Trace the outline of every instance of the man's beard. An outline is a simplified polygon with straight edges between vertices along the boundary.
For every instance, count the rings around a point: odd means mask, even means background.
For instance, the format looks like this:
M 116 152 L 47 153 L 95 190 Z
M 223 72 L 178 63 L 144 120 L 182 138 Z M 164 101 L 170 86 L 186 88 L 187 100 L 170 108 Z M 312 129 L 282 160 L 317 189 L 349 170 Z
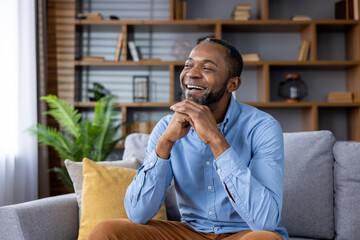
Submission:
M 190 94 L 186 97 L 184 93 L 183 91 L 182 93 L 182 98 L 185 99 L 189 99 L 199 104 L 203 105 L 208 106 L 214 103 L 217 103 L 223 96 L 225 92 L 227 83 L 225 83 L 221 89 L 219 91 L 215 92 L 208 92 L 199 98 L 196 98 L 194 95 Z

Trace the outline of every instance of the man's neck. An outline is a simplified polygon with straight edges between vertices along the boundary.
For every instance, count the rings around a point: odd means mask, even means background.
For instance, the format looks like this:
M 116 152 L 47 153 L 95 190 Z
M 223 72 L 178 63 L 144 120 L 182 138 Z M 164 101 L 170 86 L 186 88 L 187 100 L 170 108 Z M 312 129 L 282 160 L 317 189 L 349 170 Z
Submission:
M 224 94 L 224 96 L 217 102 L 213 104 L 209 105 L 209 107 L 217 123 L 221 123 L 224 119 L 227 111 L 230 104 L 231 98 L 229 94 Z

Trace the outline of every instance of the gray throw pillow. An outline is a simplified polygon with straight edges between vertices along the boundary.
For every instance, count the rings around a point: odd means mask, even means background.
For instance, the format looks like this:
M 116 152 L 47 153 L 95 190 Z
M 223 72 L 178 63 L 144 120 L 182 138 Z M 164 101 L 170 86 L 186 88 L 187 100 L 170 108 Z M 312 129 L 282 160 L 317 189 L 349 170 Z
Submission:
M 335 223 L 336 239 L 342 240 L 349 239 L 358 239 L 360 235 L 360 142 L 337 142 L 334 147 L 335 167 L 334 165 L 335 183 Z
M 282 223 L 286 228 L 290 236 L 315 238 L 324 239 L 332 239 L 334 236 L 333 177 L 333 168 L 334 164 L 333 149 L 335 139 L 331 132 L 327 131 L 317 131 L 313 132 L 284 133 L 285 162 L 284 173 L 284 191 L 282 217 Z
M 133 133 L 128 135 L 125 139 L 124 148 L 123 159 L 127 159 L 135 157 L 142 165 L 146 155 L 146 150 L 150 134 L 137 133 Z

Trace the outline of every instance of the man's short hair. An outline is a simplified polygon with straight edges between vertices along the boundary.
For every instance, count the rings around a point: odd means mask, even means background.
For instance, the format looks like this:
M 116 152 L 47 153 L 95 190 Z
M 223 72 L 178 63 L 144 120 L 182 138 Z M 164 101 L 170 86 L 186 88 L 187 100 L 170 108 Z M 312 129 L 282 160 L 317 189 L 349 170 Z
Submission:
M 229 79 L 235 77 L 240 77 L 243 67 L 243 61 L 241 55 L 237 49 L 232 45 L 226 41 L 221 39 L 211 38 L 207 38 L 201 42 L 214 42 L 219 44 L 225 47 L 227 51 L 227 55 L 225 58 L 229 67 Z

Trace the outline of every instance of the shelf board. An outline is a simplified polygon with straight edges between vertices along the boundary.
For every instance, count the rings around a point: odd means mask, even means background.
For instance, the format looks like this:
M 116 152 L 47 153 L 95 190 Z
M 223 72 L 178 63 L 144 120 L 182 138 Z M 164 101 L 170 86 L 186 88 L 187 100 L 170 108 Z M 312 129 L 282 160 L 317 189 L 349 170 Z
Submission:
M 176 103 L 166 102 L 125 102 L 123 103 L 114 103 L 116 107 L 130 107 L 134 108 L 149 107 L 169 107 Z M 95 107 L 96 103 L 97 102 L 75 102 L 74 105 L 75 107 L 80 108 L 91 108 Z
M 230 25 L 307 25 L 311 23 L 327 25 L 332 25 L 330 24 L 339 25 L 355 25 L 359 22 L 355 20 L 320 20 L 300 21 L 296 21 L 285 19 L 273 19 L 267 20 L 253 19 L 245 21 L 236 20 L 214 19 L 199 19 L 177 20 L 85 20 L 75 19 L 74 22 L 77 25 L 195 25 L 213 25 L 217 24 Z
M 76 60 L 75 62 L 75 66 L 132 66 L 136 65 L 143 66 L 152 66 L 157 65 L 161 66 L 172 65 L 184 65 L 184 61 L 165 61 L 154 59 L 144 59 L 146 60 L 134 61 L 86 61 Z
M 278 102 L 243 102 L 246 104 L 256 107 L 286 108 L 293 108 L 314 107 L 312 106 L 319 107 L 360 107 L 360 102 L 348 103 L 339 103 L 317 102 L 300 102 L 296 103 Z M 125 102 L 123 103 L 115 103 L 116 108 L 117 107 L 139 108 L 144 107 L 169 107 L 176 103 L 174 102 L 163 102 L 159 103 L 155 102 Z M 80 108 L 90 108 L 95 107 L 96 102 L 75 102 L 75 107 Z
M 324 60 L 318 61 L 307 61 L 285 60 L 263 60 L 259 61 L 244 61 L 244 66 L 259 66 L 266 65 L 283 67 L 292 66 L 297 66 L 315 68 L 327 68 L 331 67 L 340 68 L 348 68 L 355 67 L 360 65 L 360 61 L 349 60 L 341 61 L 342 60 L 336 61 L 328 60 L 322 61 Z M 137 62 L 133 61 L 78 61 L 80 60 L 75 61 L 75 66 L 166 66 L 171 65 L 180 66 L 184 66 L 184 61 L 165 61 L 154 59 L 147 59 L 145 60 L 141 60 Z
M 278 102 L 244 102 L 247 104 L 256 107 L 262 107 L 267 108 L 265 107 L 278 108 L 276 107 L 283 108 L 295 108 L 314 107 L 360 107 L 360 102 L 358 103 L 338 103 L 318 102 L 300 102 L 296 103 Z

